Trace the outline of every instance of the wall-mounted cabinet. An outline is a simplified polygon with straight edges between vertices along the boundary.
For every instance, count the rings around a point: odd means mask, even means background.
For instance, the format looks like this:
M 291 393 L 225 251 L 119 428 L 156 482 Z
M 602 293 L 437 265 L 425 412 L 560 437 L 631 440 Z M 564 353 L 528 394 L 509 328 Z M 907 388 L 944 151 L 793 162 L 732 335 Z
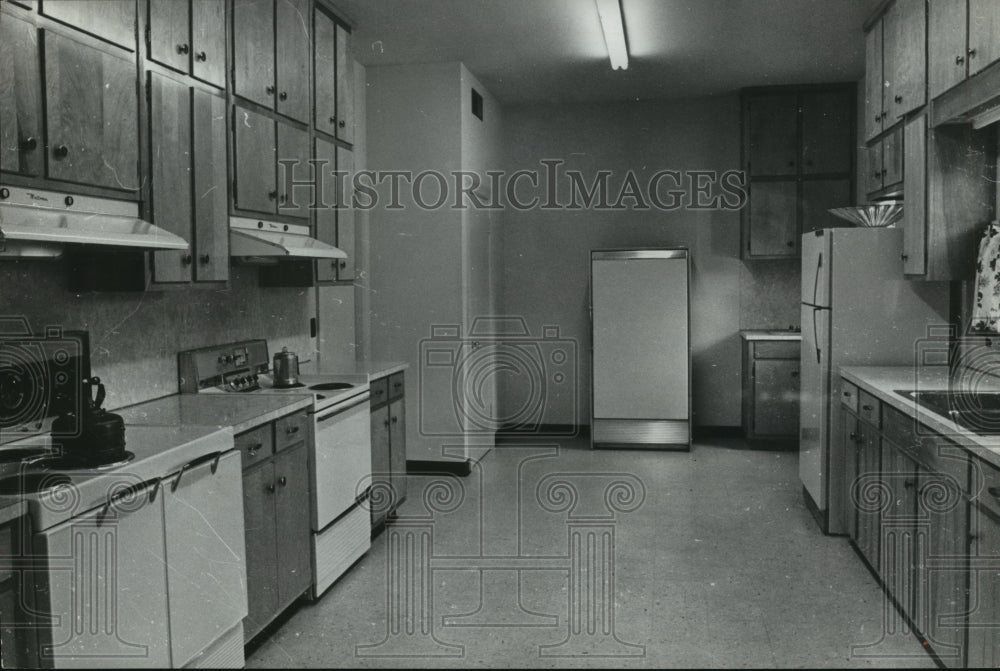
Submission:
M 928 9 L 928 81 L 929 97 L 935 98 L 1000 59 L 1000 4 L 993 0 L 931 0 Z
M 190 75 L 220 88 L 225 88 L 226 39 L 224 30 L 219 27 L 225 25 L 225 0 L 173 0 L 169 2 L 148 0 L 146 37 L 149 58 L 179 72 Z
M 79 30 L 133 51 L 136 49 L 136 0 L 45 0 L 41 4 L 41 14 Z
M 896 0 L 883 15 L 873 23 L 866 34 L 866 66 L 865 141 L 871 140 L 893 125 L 906 114 L 924 105 L 926 101 L 927 10 L 925 0 Z
M 869 195 L 885 196 L 898 191 L 902 186 L 904 171 L 904 134 L 902 125 L 897 125 L 887 133 L 867 146 L 864 151 L 867 158 L 866 191 Z
M 855 120 L 853 87 L 848 84 L 794 88 L 784 87 L 745 90 L 743 94 L 743 166 L 749 177 L 749 203 L 742 211 L 743 235 L 742 256 L 746 259 L 796 258 L 799 254 L 799 238 L 802 233 L 843 223 L 829 214 L 828 209 L 850 205 L 854 179 L 853 147 Z
M 315 50 L 314 54 L 315 84 L 314 126 L 317 130 L 350 144 L 354 143 L 354 89 L 351 32 L 318 6 L 315 13 Z
M 0 62 L 5 64 L 0 70 L 0 171 L 30 176 L 42 176 L 44 169 L 44 152 L 41 80 L 41 64 L 38 46 L 39 39 L 38 32 L 33 24 L 12 15 L 4 14 L 0 20 Z
M 308 181 L 311 174 L 308 132 L 281 121 L 276 121 L 263 114 L 235 105 L 233 122 L 234 132 L 234 204 L 236 209 L 265 214 L 276 214 L 305 218 L 309 217 L 309 207 L 312 201 L 311 194 L 292 192 L 291 180 Z

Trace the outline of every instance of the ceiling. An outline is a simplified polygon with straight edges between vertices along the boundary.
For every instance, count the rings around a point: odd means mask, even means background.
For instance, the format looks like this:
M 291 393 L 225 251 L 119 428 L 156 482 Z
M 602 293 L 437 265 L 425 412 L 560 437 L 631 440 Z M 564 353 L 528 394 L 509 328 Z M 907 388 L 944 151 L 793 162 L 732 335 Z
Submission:
M 334 0 L 335 5 L 356 25 L 354 55 L 365 66 L 452 61 L 462 61 L 502 103 L 600 101 L 681 98 L 730 93 L 747 86 L 858 80 L 864 73 L 863 23 L 881 0 L 622 0 L 631 63 L 627 71 L 611 70 L 595 3 L 591 0 Z

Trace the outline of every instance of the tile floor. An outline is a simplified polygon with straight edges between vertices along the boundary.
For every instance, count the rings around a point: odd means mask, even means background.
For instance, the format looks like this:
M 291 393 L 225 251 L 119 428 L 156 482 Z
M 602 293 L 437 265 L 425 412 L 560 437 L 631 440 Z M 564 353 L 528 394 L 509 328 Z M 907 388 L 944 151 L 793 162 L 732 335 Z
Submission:
M 304 603 L 248 655 L 247 667 L 694 667 L 935 666 L 920 644 L 904 633 L 886 635 L 885 617 L 900 631 L 876 583 L 843 537 L 823 537 L 803 504 L 795 452 L 748 450 L 739 439 L 718 439 L 697 443 L 691 452 L 590 451 L 584 439 L 551 444 L 506 443 L 495 448 L 468 478 L 410 476 L 408 498 L 400 509 L 400 521 L 376 538 L 370 552 L 316 603 Z

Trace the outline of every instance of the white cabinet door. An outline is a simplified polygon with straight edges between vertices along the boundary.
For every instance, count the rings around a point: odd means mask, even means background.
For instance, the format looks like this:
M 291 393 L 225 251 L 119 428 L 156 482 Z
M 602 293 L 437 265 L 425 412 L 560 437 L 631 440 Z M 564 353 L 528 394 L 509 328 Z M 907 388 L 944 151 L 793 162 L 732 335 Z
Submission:
M 216 462 L 203 463 L 164 481 L 164 510 L 172 660 L 175 667 L 184 666 L 239 623 L 247 615 L 246 570 L 241 459 L 238 451 L 229 451 Z
M 163 523 L 162 490 L 153 483 L 109 506 L 102 506 L 35 535 L 35 549 L 49 561 L 36 588 L 36 605 L 42 616 L 51 616 L 51 625 L 39 630 L 41 663 L 56 668 L 95 668 L 170 667 L 168 620 Z

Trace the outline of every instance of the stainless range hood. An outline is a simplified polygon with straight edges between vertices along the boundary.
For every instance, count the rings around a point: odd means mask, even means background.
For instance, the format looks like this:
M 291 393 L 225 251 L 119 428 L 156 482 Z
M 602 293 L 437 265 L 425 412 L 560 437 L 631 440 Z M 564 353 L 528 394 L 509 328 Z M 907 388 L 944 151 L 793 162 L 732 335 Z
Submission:
M 135 249 L 166 250 L 185 250 L 189 248 L 187 241 L 148 222 L 138 218 L 138 204 L 134 202 L 118 201 L 17 187 L 0 187 L 0 258 L 27 257 L 53 258 L 60 256 L 66 243 Z
M 309 236 L 309 227 L 304 225 L 286 224 L 248 218 L 232 217 L 230 221 L 230 256 L 265 262 L 273 262 L 283 259 L 344 259 L 348 256 L 343 250 Z

